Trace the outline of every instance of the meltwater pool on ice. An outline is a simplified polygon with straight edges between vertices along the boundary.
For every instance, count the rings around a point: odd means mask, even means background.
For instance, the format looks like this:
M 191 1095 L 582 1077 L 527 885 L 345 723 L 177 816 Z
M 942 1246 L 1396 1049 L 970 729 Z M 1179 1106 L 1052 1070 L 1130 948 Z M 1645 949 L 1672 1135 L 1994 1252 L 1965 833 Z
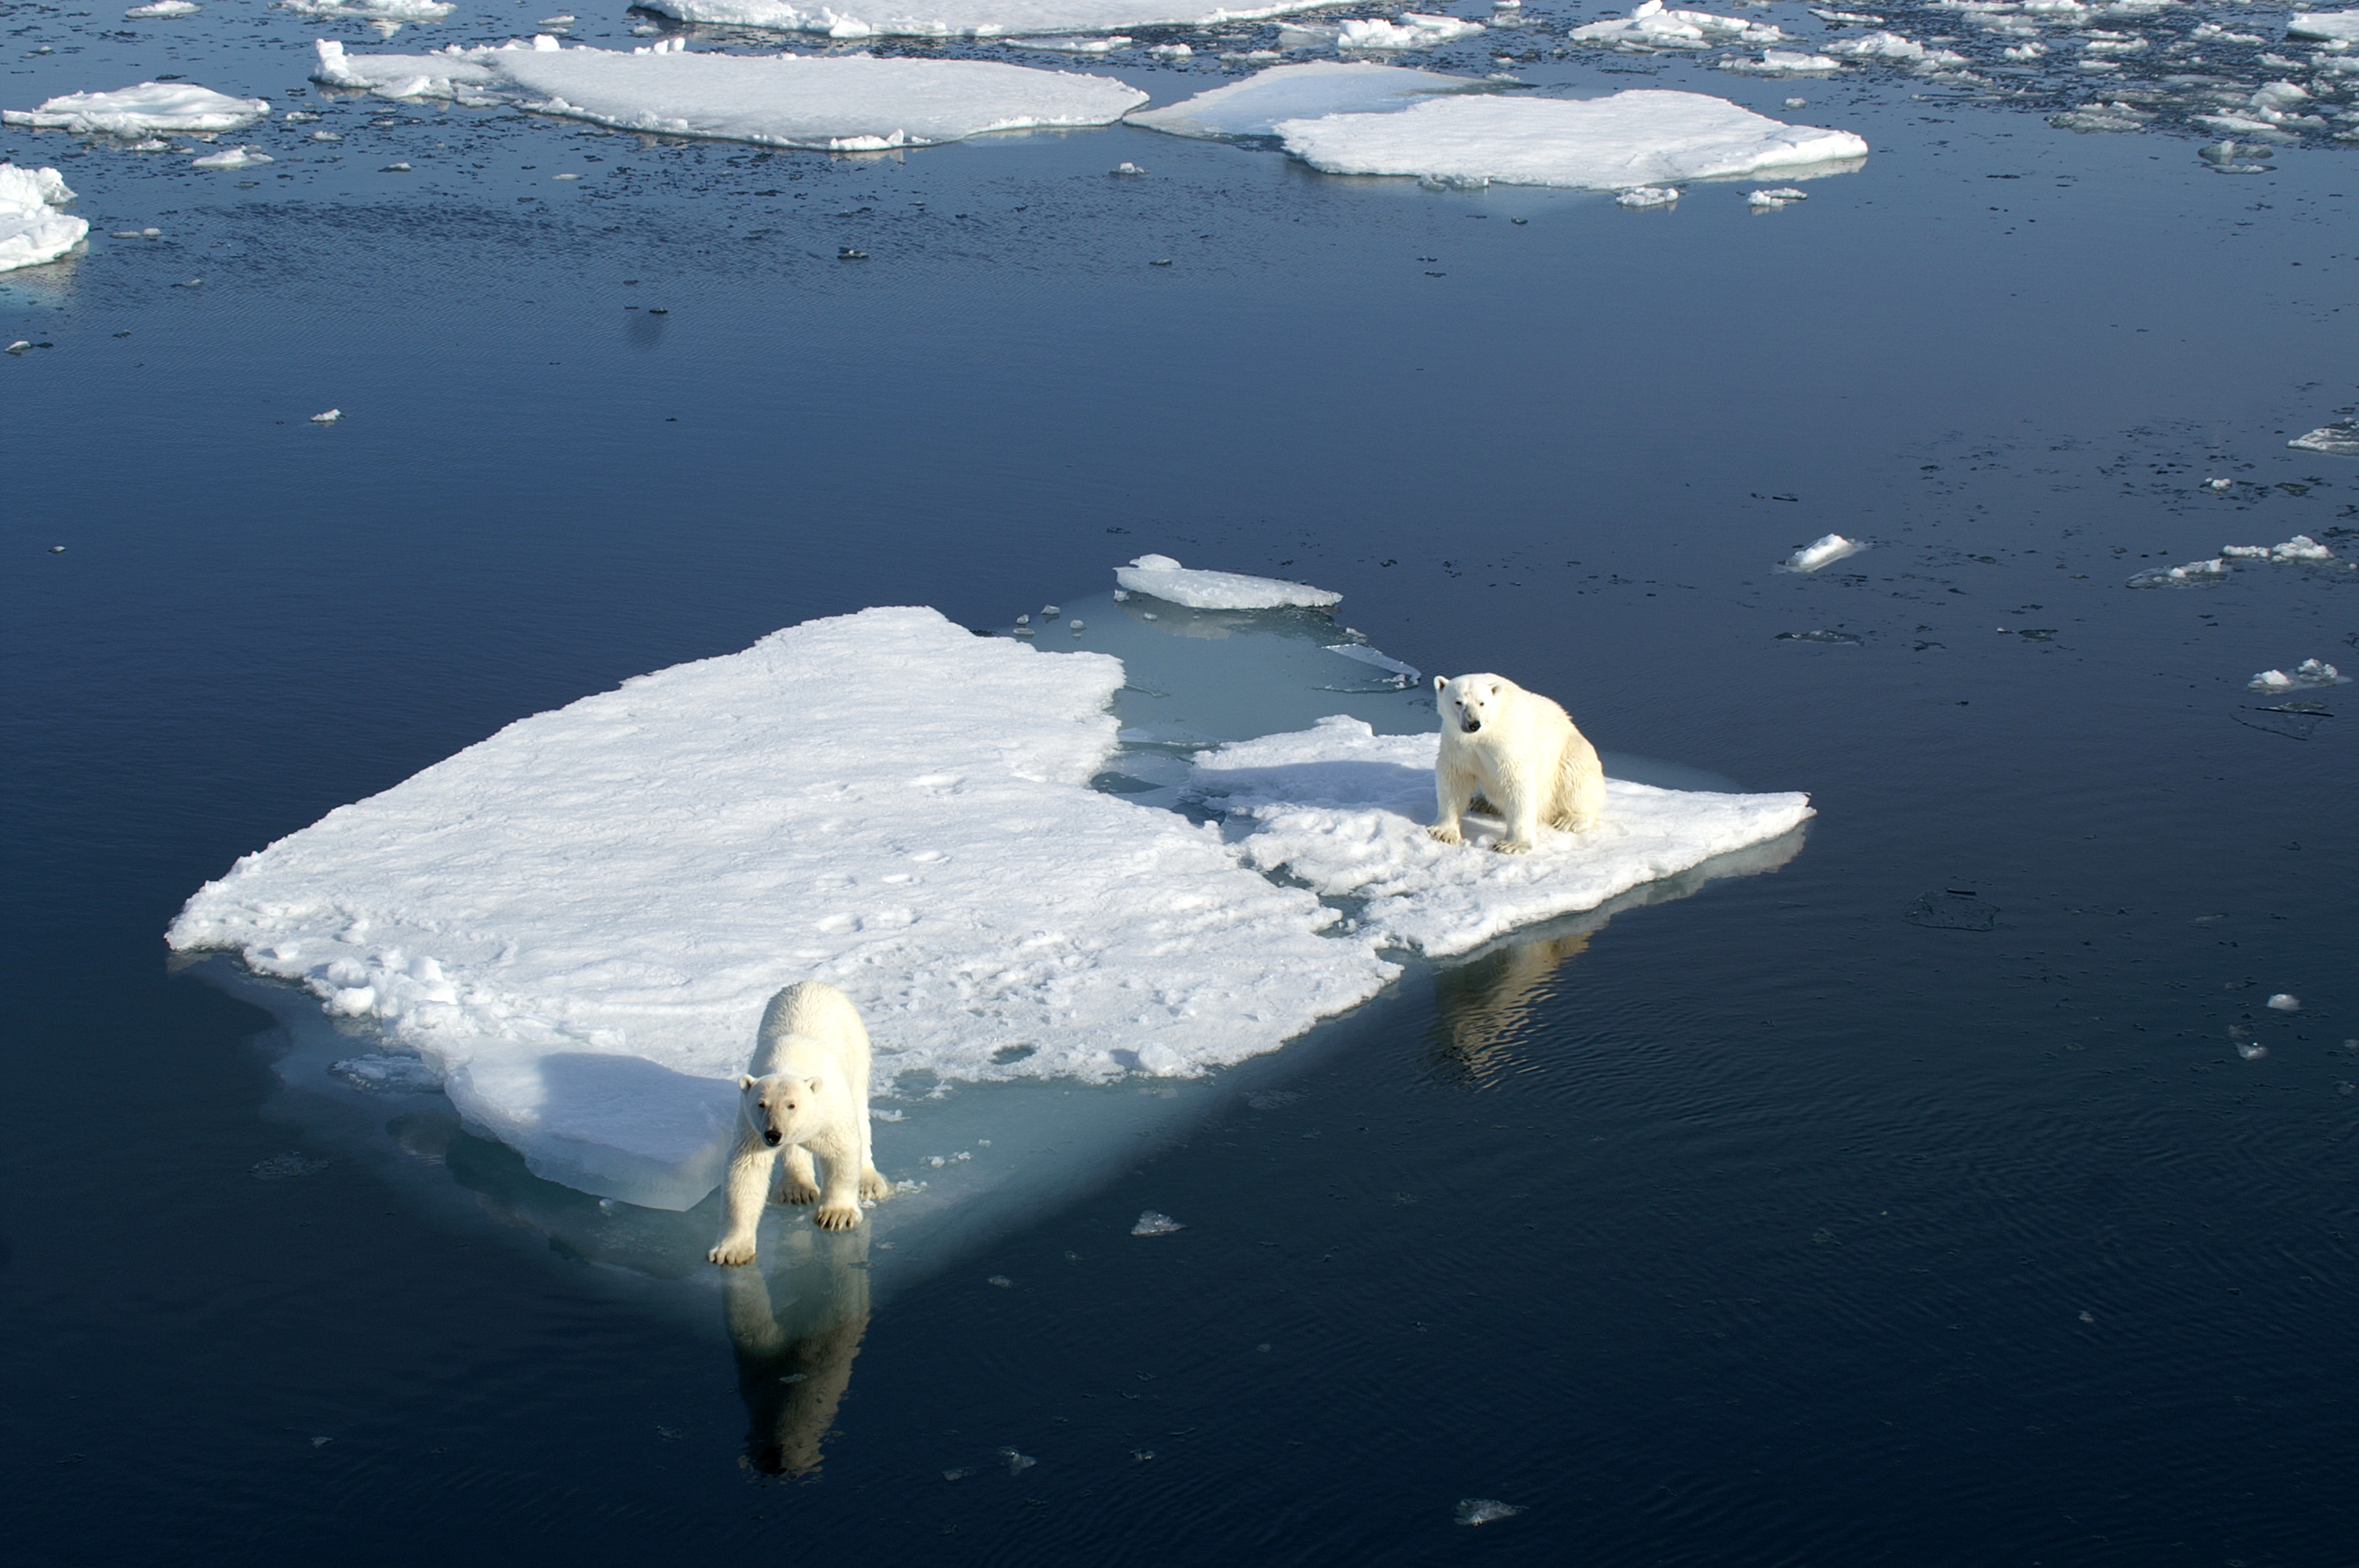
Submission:
M 1424 838 L 1434 709 L 1421 673 L 1368 645 L 1321 606 L 1217 610 L 1115 589 L 979 633 L 922 608 L 878 608 L 783 629 L 740 654 L 674 666 L 533 717 L 251 856 L 193 896 L 168 933 L 180 953 L 234 955 L 202 968 L 278 1013 L 294 1042 L 279 1067 L 290 1089 L 370 1137 L 392 1109 L 453 1173 L 580 1253 L 667 1276 L 701 1268 L 754 1022 L 780 985 L 821 977 L 854 998 L 876 1043 L 876 1162 L 902 1189 L 873 1216 L 887 1273 L 940 1260 L 990 1221 L 1057 1199 L 1213 1102 L 1212 1071 L 1256 1059 L 1250 1078 L 1284 1071 L 1277 1049 L 1379 995 L 1408 969 L 1467 954 L 1512 928 L 1551 942 L 1602 924 L 1616 907 L 1683 895 L 1714 876 L 1772 869 L 1798 850 L 1807 796 L 1738 795 L 1710 776 L 1606 753 L 1617 810 L 1603 827 L 1511 860 Z

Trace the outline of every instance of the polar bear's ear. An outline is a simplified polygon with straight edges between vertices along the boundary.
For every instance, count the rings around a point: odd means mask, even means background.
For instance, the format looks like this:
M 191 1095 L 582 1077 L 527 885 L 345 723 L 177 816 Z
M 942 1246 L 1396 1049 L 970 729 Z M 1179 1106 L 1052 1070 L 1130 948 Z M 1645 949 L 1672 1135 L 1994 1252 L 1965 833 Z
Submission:
M 752 1088 L 760 1081 L 751 1074 L 741 1074 L 737 1080 L 737 1086 L 742 1092 Z
M 815 1095 L 821 1092 L 823 1079 L 820 1076 L 814 1076 L 806 1079 L 811 1092 Z
M 1448 677 L 1437 675 L 1433 678 L 1433 687 L 1437 693 L 1442 691 L 1448 685 Z

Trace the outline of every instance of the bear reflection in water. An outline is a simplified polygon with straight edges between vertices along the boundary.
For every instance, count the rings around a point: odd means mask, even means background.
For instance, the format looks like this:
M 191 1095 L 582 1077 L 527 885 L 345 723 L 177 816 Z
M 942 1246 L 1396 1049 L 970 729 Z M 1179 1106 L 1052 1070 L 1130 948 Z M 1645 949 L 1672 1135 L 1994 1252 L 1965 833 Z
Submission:
M 1560 968 L 1587 948 L 1593 931 L 1584 928 L 1545 938 L 1506 944 L 1462 965 L 1440 970 L 1433 977 L 1436 1009 L 1430 1055 L 1436 1079 L 1470 1087 L 1486 1087 L 1516 1064 L 1515 1046 L 1524 1038 L 1538 1005 L 1553 993 L 1552 982 Z
M 737 1361 L 739 1388 L 750 1422 L 742 1466 L 763 1475 L 799 1479 L 817 1474 L 870 1318 L 869 1227 L 832 1234 L 805 1227 L 791 1227 L 759 1267 L 728 1269 L 723 1278 L 724 1319 Z

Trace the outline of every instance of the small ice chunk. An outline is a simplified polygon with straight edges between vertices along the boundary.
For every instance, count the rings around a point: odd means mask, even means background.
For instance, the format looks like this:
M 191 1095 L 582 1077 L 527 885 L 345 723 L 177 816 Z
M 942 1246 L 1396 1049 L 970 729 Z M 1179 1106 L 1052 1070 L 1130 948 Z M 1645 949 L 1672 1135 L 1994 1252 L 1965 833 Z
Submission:
M 57 210 L 76 198 L 54 168 L 28 168 L 12 163 L 0 165 L 0 273 L 59 259 L 86 237 L 89 228 L 88 221 Z
M 1025 1470 L 1034 1466 L 1038 1462 L 1034 1457 L 1022 1454 L 1012 1447 L 1005 1447 L 997 1451 L 1000 1457 L 1006 1459 L 1010 1476 L 1018 1476 Z
M 1610 18 L 1575 27 L 1567 35 L 1572 41 L 1629 48 L 1700 49 L 1723 43 L 1767 44 L 1784 41 L 1786 35 L 1775 26 L 1701 11 L 1666 9 L 1661 0 L 1646 0 L 1626 17 Z
M 341 134 L 324 130 L 310 133 L 310 140 L 331 143 L 339 142 L 342 139 Z
M 1292 607 L 1325 607 L 1340 602 L 1342 594 L 1291 581 L 1212 570 L 1186 568 L 1173 557 L 1150 554 L 1136 558 L 1129 566 L 1114 568 L 1117 580 L 1125 589 L 1200 610 L 1256 610 Z
M 1815 541 L 1796 549 L 1778 569 L 1797 573 L 1812 573 L 1830 564 L 1871 548 L 1867 542 L 1853 540 L 1831 532 Z
M 2306 535 L 2297 535 L 2293 538 L 2276 546 L 2228 546 L 2223 547 L 2221 554 L 2224 558 L 2260 560 L 2277 564 L 2335 559 L 2332 550 Z
M 1484 24 L 1446 16 L 1403 13 L 1396 23 L 1378 19 L 1353 19 L 1342 22 L 1336 41 L 1340 49 L 1379 51 L 1419 49 L 1484 32 Z
M 2204 488 L 2216 493 L 2225 493 L 2233 487 L 2233 481 L 2226 478 L 2208 478 L 2202 482 Z
M 2341 676 L 2336 667 L 2315 658 L 2304 660 L 2290 672 L 2275 669 L 2257 673 L 2247 686 L 2250 690 L 2273 693 L 2302 688 L 2327 687 L 2349 683 L 2348 677 Z
M 1404 688 L 1421 680 L 1421 672 L 1416 667 L 1384 654 L 1364 643 L 1327 644 L 1327 651 L 1386 671 L 1394 676 Z
M 1162 1213 L 1151 1209 L 1143 1211 L 1130 1231 L 1132 1236 L 1144 1237 L 1166 1235 L 1186 1228 L 1183 1224 Z
M 687 21 L 822 34 L 838 40 L 901 37 L 997 38 L 1011 34 L 1108 33 L 1151 27 L 1205 27 L 1256 20 L 1322 6 L 1332 0 L 647 0 L 644 8 Z
M 1678 202 L 1681 193 L 1675 188 L 1640 186 L 1623 190 L 1614 199 L 1617 204 L 1625 207 L 1641 209 L 1669 206 Z
M 1276 135 L 1279 122 L 1347 113 L 1382 113 L 1400 110 L 1432 94 L 1485 91 L 1487 84 L 1476 79 L 1372 62 L 1327 60 L 1273 67 L 1237 81 L 1157 109 L 1136 111 L 1125 116 L 1126 123 L 1176 135 L 1202 138 L 1264 137 Z
M 2275 993 L 2268 998 L 2266 1004 L 2270 1009 L 2288 1013 L 2300 1011 L 2301 1004 L 2298 998 L 2288 993 Z
M 1720 61 L 1720 69 L 1744 73 L 1768 76 L 1786 76 L 1831 73 L 1843 69 L 1842 62 L 1832 57 L 1791 50 L 1767 49 L 1756 59 L 1732 56 Z
M 2191 586 L 2224 580 L 2231 569 L 2224 558 L 2215 557 L 2172 567 L 2150 568 L 2138 572 L 2127 579 L 2125 586 L 2136 589 Z
M 2267 1047 L 2254 1041 L 2239 1040 L 2234 1043 L 2234 1047 L 2241 1058 L 2247 1061 L 2256 1060 L 2268 1055 Z
M 440 21 L 451 16 L 458 7 L 449 0 L 277 0 L 277 5 L 308 19 L 354 19 L 380 23 L 421 23 Z
M 161 132 L 205 135 L 238 130 L 266 116 L 271 108 L 267 100 L 236 98 L 190 83 L 146 81 L 129 88 L 105 92 L 67 94 L 47 100 L 34 110 L 0 112 L 0 120 L 12 126 L 136 137 Z
M 1141 167 L 1130 161 L 1125 161 L 1108 172 L 1112 175 L 1125 177 L 1143 176 L 1147 172 Z
M 1747 198 L 1748 207 L 1776 210 L 1808 199 L 1808 193 L 1793 186 L 1751 191 Z M 1828 535 L 1833 539 L 1839 535 Z
M 232 170 L 274 162 L 273 158 L 250 146 L 242 146 L 191 159 L 191 168 L 217 170 Z
M 310 422 L 325 425 L 335 423 L 342 417 L 341 408 L 332 408 L 321 413 L 310 416 Z
M 1879 27 L 1885 21 L 1884 17 L 1869 14 L 1822 8 L 1814 6 L 1808 8 L 1812 16 L 1828 22 L 1842 25 L 1861 25 Z
M 1891 32 L 1879 31 L 1862 38 L 1838 39 L 1822 46 L 1828 54 L 1847 59 L 1885 61 L 1912 65 L 1925 70 L 1962 66 L 1968 63 L 1965 57 L 1946 49 L 1928 47 Z
M 2344 420 L 2321 427 L 2287 442 L 2289 448 L 2343 457 L 2359 457 L 2359 420 Z
M 1005 47 L 1075 54 L 1102 54 L 1114 52 L 1130 46 L 1134 40 L 1125 34 L 1100 38 L 1013 38 L 997 40 Z
M 200 13 L 203 7 L 190 0 L 155 0 L 154 4 L 144 5 L 128 9 L 124 14 L 126 19 L 168 19 L 183 17 Z
M 1466 1498 L 1458 1503 L 1455 1518 L 1458 1524 L 1472 1527 L 1484 1525 L 1517 1515 L 1526 1510 L 1524 1507 L 1492 1498 Z

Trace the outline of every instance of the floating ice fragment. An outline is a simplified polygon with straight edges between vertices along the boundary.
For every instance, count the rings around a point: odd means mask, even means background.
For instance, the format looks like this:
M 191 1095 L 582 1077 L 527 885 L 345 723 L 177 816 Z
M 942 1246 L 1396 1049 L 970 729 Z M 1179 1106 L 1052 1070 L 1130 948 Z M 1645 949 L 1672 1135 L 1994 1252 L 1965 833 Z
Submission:
M 2116 102 L 2090 104 L 2050 116 L 2049 123 L 2054 127 L 2089 134 L 2134 132 L 2143 129 L 2152 115 Z
M 1821 629 L 1804 632 L 1788 632 L 1777 633 L 1775 640 L 1790 640 L 1799 642 L 1836 645 L 1855 645 L 1863 643 L 1864 640 L 1858 635 L 1833 630 Z
M 1125 34 L 1101 38 L 1014 38 L 998 40 L 1004 47 L 1078 54 L 1102 54 L 1114 52 L 1131 45 L 1133 39 Z
M 1923 69 L 1967 65 L 1967 58 L 1946 49 L 1931 49 L 1894 33 L 1879 31 L 1862 38 L 1833 40 L 1822 47 L 1828 54 L 1847 59 L 1879 60 L 1914 65 Z
M 274 162 L 273 158 L 250 146 L 242 146 L 191 159 L 191 167 L 204 169 L 229 170 Z
M 2217 493 L 2224 493 L 2232 488 L 2233 481 L 2226 478 L 2208 478 L 2202 482 L 2203 488 Z
M 1701 11 L 1666 9 L 1661 0 L 1646 0 L 1626 17 L 1606 19 L 1573 28 L 1567 36 L 1575 42 L 1654 49 L 1704 49 L 1715 43 L 1770 44 L 1784 41 L 1786 35 L 1777 27 Z
M 813 0 L 808 6 L 792 0 L 648 0 L 646 8 L 686 21 L 820 33 L 839 40 L 896 36 L 954 38 L 1126 31 L 1143 27 L 1207 26 L 1261 19 L 1332 4 L 1331 0 Z
M 2223 547 L 2221 554 L 2224 558 L 2259 560 L 2280 564 L 2286 563 L 2323 561 L 2335 559 L 2332 550 L 2306 535 L 2297 535 L 2292 539 L 2273 546 L 2228 546 Z
M 1024 1454 L 1012 1447 L 1006 1447 L 998 1450 L 998 1454 L 1007 1462 L 1010 1476 L 1018 1476 L 1025 1470 L 1034 1466 L 1038 1462 L 1034 1457 Z
M 236 98 L 189 83 L 147 81 L 122 90 L 69 94 L 51 98 L 31 111 L 5 111 L 0 117 L 7 125 L 40 129 L 62 129 L 79 134 L 103 134 L 130 138 L 159 132 L 213 134 L 239 129 L 268 114 L 268 100 Z
M 353 19 L 382 23 L 422 23 L 440 21 L 451 15 L 458 7 L 448 0 L 277 0 L 277 5 L 308 19 Z
M 1125 161 L 1108 172 L 1113 175 L 1126 177 L 1143 176 L 1147 171 L 1133 162 Z
M 312 132 L 310 139 L 321 142 L 340 142 L 342 138 L 340 134 L 324 130 Z
M 310 417 L 310 422 L 325 425 L 335 423 L 342 417 L 341 408 L 332 408 Z
M 124 13 L 126 19 L 168 19 L 183 17 L 200 13 L 203 7 L 190 0 L 155 0 L 155 3 L 133 7 Z
M 1808 8 L 1812 15 L 1825 21 L 1841 25 L 1861 25 L 1879 27 L 1885 21 L 1884 17 L 1869 14 L 1813 7 Z
M 1349 50 L 1389 51 L 1424 49 L 1485 31 L 1484 24 L 1446 16 L 1403 13 L 1396 23 L 1378 19 L 1349 19 L 1341 24 L 1337 40 L 1339 49 Z
M 1841 62 L 1832 57 L 1790 50 L 1767 49 L 1756 60 L 1734 56 L 1721 60 L 1719 69 L 1743 73 L 1768 76 L 1785 76 L 1830 73 L 1843 69 Z
M 2335 665 L 2312 658 L 2302 662 L 2291 672 L 2274 669 L 2256 674 L 2248 685 L 2248 689 L 2264 692 L 2279 692 L 2299 688 L 2327 687 L 2349 683 L 2349 678 L 2341 676 Z
M 2287 30 L 2290 37 L 2328 40 L 2359 42 L 2359 9 L 2328 13 L 2296 13 L 2288 20 Z
M 1421 672 L 1414 666 L 1394 658 L 1363 643 L 1327 644 L 1327 651 L 1386 671 L 1394 676 L 1396 683 L 1405 689 L 1421 679 Z
M 2298 998 L 2288 993 L 2275 993 L 2267 1000 L 2266 1006 L 2272 1010 L 2288 1013 L 2300 1011 L 2301 1004 Z
M 1129 1233 L 1134 1236 L 1144 1237 L 1166 1235 L 1186 1228 L 1182 1223 L 1157 1211 L 1149 1209 L 1142 1212 Z
M 995 1274 L 987 1278 L 985 1283 L 997 1288 L 1012 1288 L 1014 1281 L 1009 1277 Z
M 941 1471 L 944 1481 L 953 1482 L 965 1478 L 975 1473 L 972 1467 L 960 1467 Z
M 1778 568 L 1792 573 L 1812 573 L 1830 564 L 1864 551 L 1872 546 L 1868 542 L 1849 539 L 1838 534 L 1831 533 L 1810 544 L 1797 548 Z M 1797 192 L 1792 199 L 1798 199 L 1801 193 Z M 1776 196 L 1781 193 L 1771 192 L 1767 194 Z
M 412 167 L 408 161 L 399 161 L 383 167 L 379 172 L 412 172 Z
M 1172 135 L 1201 138 L 1271 136 L 1280 122 L 1348 113 L 1377 113 L 1400 110 L 1432 94 L 1485 91 L 1486 83 L 1472 78 L 1363 61 L 1328 60 L 1272 67 L 1246 79 L 1158 109 L 1132 111 L 1125 122 Z
M 2231 570 L 2224 558 L 2215 557 L 2172 567 L 2144 569 L 2128 579 L 2125 586 L 2135 589 L 2193 586 L 2223 581 Z
M 84 239 L 90 228 L 87 221 L 57 210 L 76 198 L 54 168 L 27 168 L 11 163 L 0 165 L 0 273 L 60 258 Z
M 1456 1523 L 1465 1526 L 1480 1526 L 1515 1516 L 1526 1510 L 1523 1506 L 1512 1505 L 1495 1498 L 1470 1498 L 1461 1500 L 1457 1508 Z
M 1675 188 L 1640 186 L 1621 191 L 1614 199 L 1618 205 L 1639 209 L 1669 206 L 1678 202 L 1681 193 Z
M 2242 1059 L 2248 1061 L 2260 1059 L 2268 1054 L 2267 1047 L 2256 1042 L 2248 1041 L 2236 1041 L 2235 1049 Z
M 2359 457 L 2359 420 L 2344 420 L 2321 427 L 2287 442 L 2289 448 L 2343 457 Z
M 336 1061 L 328 1069 L 330 1074 L 356 1088 L 371 1093 L 420 1094 L 440 1092 L 443 1087 L 442 1074 L 416 1054 L 375 1054 Z
M 2080 1323 L 2093 1325 L 2096 1320 L 2092 1313 L 2084 1309 L 2078 1314 Z
M 1284 121 L 1275 128 L 1288 150 L 1325 172 L 1496 180 L 1504 183 L 1603 189 L 1835 164 L 1867 155 L 1867 143 L 1850 133 L 1785 124 L 1706 94 L 1642 88 L 1592 100 L 1514 99 L 1493 95 L 1451 95 L 1425 99 L 1397 114 L 1343 114 Z
M 1040 612 L 1044 619 L 1057 619 L 1061 613 L 1061 608 L 1058 605 L 1052 603 L 1044 605 Z
M 1146 52 L 1152 58 L 1169 60 L 1190 58 L 1194 52 L 1191 47 L 1183 43 L 1153 45 Z
M 1788 110 L 1797 110 L 1807 106 L 1809 100 L 1803 97 L 1790 96 L 1783 100 L 1783 107 Z
M 1753 190 L 1747 200 L 1749 207 L 1776 210 L 1808 199 L 1808 193 L 1793 186 L 1775 189 Z M 1794 569 L 1808 571 L 1816 568 L 1794 565 Z M 1839 535 L 1829 535 L 1828 539 L 1838 539 Z M 1797 558 L 1806 552 L 1798 550 Z
M 1149 554 L 1136 558 L 1129 566 L 1114 568 L 1117 580 L 1125 589 L 1200 610 L 1256 610 L 1291 607 L 1324 607 L 1340 602 L 1342 594 L 1290 581 L 1212 570 L 1186 568 L 1173 557 Z

